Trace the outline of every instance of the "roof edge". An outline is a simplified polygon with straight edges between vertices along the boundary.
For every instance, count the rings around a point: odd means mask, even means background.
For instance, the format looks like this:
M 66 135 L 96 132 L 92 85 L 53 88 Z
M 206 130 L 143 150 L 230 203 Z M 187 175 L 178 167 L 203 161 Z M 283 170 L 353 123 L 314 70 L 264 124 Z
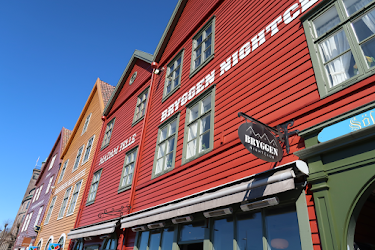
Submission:
M 136 58 L 151 64 L 153 61 L 153 55 L 139 50 L 135 50 L 127 65 L 122 74 L 107 104 L 104 109 L 103 115 L 106 116 L 109 112 L 114 104 L 114 103 L 123 87 L 125 83 L 125 82 L 122 81 L 127 78 L 130 73 L 131 70 L 134 66 Z

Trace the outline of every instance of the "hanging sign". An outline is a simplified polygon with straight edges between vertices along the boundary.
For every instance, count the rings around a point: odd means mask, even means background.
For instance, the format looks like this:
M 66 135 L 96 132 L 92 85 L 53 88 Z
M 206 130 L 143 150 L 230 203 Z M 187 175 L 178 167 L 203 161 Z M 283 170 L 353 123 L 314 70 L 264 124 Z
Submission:
M 283 151 L 279 143 L 277 138 L 263 126 L 259 124 L 253 123 L 245 123 L 241 124 L 238 130 L 238 134 L 241 141 L 245 148 L 250 151 L 250 153 L 263 160 L 270 162 L 277 162 L 281 160 L 283 156 Z

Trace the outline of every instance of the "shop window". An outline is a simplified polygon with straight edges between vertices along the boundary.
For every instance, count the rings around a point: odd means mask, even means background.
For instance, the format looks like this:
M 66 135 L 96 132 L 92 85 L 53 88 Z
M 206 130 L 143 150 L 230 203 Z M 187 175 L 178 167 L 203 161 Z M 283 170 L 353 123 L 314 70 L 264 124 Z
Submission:
M 43 240 L 41 239 L 40 239 L 37 245 L 38 250 L 41 250 L 41 248 Z
M 50 163 L 48 170 L 50 170 L 53 166 L 57 155 L 54 155 Z
M 181 83 L 182 66 L 183 60 L 184 50 L 182 50 L 175 56 L 167 66 L 167 70 L 166 72 L 164 89 L 163 96 L 163 101 L 173 94 L 176 90 L 180 87 Z
M 94 202 L 96 195 L 99 182 L 102 170 L 98 170 L 98 171 L 94 173 L 92 182 L 89 193 L 87 201 L 87 205 L 92 204 Z
M 85 152 L 82 163 L 82 165 L 88 161 L 89 159 L 90 154 L 92 147 L 93 142 L 95 137 L 95 135 L 91 137 L 88 141 Z
M 114 117 L 109 123 L 108 121 L 106 128 L 102 143 L 101 148 L 102 149 L 108 146 L 110 142 L 110 140 L 112 133 L 114 125 L 115 119 Z
M 138 250 L 156 250 L 160 249 L 165 250 L 172 250 L 173 242 L 174 230 L 176 229 L 173 227 L 166 227 L 168 228 L 156 229 L 140 233 L 138 239 Z
M 63 179 L 64 175 L 69 161 L 69 158 L 68 161 L 67 159 L 63 165 L 63 168 L 62 168 L 58 182 L 59 184 Z
M 84 240 L 80 239 L 78 240 L 74 243 L 73 250 L 83 250 L 83 244 L 84 246 L 83 241 Z
M 65 237 L 63 234 L 58 241 L 57 244 L 60 244 L 62 250 L 64 248 L 65 238 Z
M 207 153 L 213 149 L 214 115 L 215 92 L 215 88 L 211 88 L 203 94 L 187 105 L 185 123 L 184 145 L 182 161 L 183 164 L 195 159 Z
M 56 219 L 61 219 L 64 215 L 67 204 L 70 194 L 72 187 L 69 187 L 66 191 L 64 196 L 63 199 L 59 213 L 58 218 Z
M 137 148 L 134 149 L 126 153 L 125 157 L 124 164 L 120 181 L 119 190 L 119 192 L 125 190 L 129 187 L 131 186 L 132 182 L 133 176 L 136 160 L 137 152 Z
M 55 196 L 52 200 L 49 207 L 45 220 L 44 225 L 48 224 L 50 218 L 55 204 L 57 196 Z
M 210 19 L 198 33 L 193 37 L 192 48 L 192 53 L 190 73 L 190 77 L 194 75 L 197 72 L 211 60 L 214 56 L 215 34 L 215 16 Z
M 102 249 L 100 250 L 116 250 L 117 248 L 117 239 L 115 235 L 110 238 L 108 238 L 104 239 L 102 246 Z
M 165 173 L 173 169 L 175 164 L 175 160 L 177 141 L 178 136 L 179 118 L 180 113 L 178 113 L 172 117 L 162 124 L 159 128 L 157 140 L 157 144 L 155 152 L 155 157 L 152 178 L 156 177 Z
M 323 98 L 355 83 L 375 73 L 375 3 L 371 0 L 336 0 L 325 5 L 311 13 L 304 22 L 304 27 L 311 56 L 320 95 Z
M 138 96 L 135 111 L 133 121 L 133 125 L 135 125 L 137 123 L 144 117 L 147 103 L 148 91 L 149 90 L 148 88 L 145 90 Z
M 45 250 L 49 250 L 50 249 L 49 246 L 52 242 L 53 244 L 51 237 L 47 242 L 45 248 Z
M 91 112 L 87 117 L 85 121 L 83 129 L 81 135 L 83 135 L 87 130 L 88 125 L 92 114 Z
M 77 154 L 73 168 L 72 172 L 73 172 L 78 168 L 81 157 L 83 152 L 84 146 L 83 144 L 78 150 Z
M 70 202 L 70 204 L 67 212 L 67 216 L 73 214 L 78 197 L 82 182 L 83 181 L 78 181 L 80 182 L 76 183 L 73 193 L 72 198 Z

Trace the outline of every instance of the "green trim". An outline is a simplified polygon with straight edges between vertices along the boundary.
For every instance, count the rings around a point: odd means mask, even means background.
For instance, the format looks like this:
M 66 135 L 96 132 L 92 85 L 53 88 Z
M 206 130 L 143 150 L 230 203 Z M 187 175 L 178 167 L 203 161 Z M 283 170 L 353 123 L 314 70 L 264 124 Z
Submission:
M 185 47 L 179 52 L 176 55 L 170 62 L 167 66 L 167 68 L 165 76 L 164 88 L 163 92 L 162 103 L 166 100 L 181 87 L 181 80 L 183 69 L 183 63 Z M 173 64 L 180 58 L 181 58 L 180 69 L 180 71 L 178 79 L 178 85 L 167 94 L 166 95 L 167 81 L 167 75 L 168 71 L 171 66 L 171 64 Z M 171 84 L 173 84 L 172 82 Z
M 109 146 L 111 137 L 112 137 L 113 132 L 114 128 L 115 121 L 116 117 L 115 117 L 111 119 L 110 122 L 107 123 L 105 133 L 104 131 L 104 135 L 102 139 L 102 143 L 100 151 L 101 150 L 102 150 Z M 113 123 L 111 133 L 111 135 L 107 143 L 106 144 L 102 144 L 104 143 L 104 137 L 106 136 L 107 130 L 106 132 L 107 128 L 111 123 Z
M 182 157 L 182 161 L 181 166 L 196 159 L 212 151 L 213 150 L 214 134 L 214 128 L 215 106 L 215 89 L 216 85 L 213 84 L 194 99 L 190 103 L 186 105 L 186 109 L 184 133 L 184 137 Z M 210 147 L 202 152 L 198 152 L 193 156 L 186 160 L 187 143 L 188 137 L 188 125 L 192 123 L 187 121 L 190 113 L 190 108 L 195 105 L 201 101 L 211 93 L 211 104 L 210 117 Z M 197 139 L 196 150 L 199 151 L 199 124 L 197 124 Z M 199 106 L 199 117 L 195 120 L 197 121 L 206 114 L 208 113 L 207 111 L 205 114 L 201 114 Z
M 136 112 L 136 110 L 138 106 L 138 99 L 141 99 L 140 106 L 142 102 L 143 102 L 141 97 L 147 92 L 147 96 L 145 101 L 144 104 L 144 106 L 145 104 L 144 109 L 146 113 L 146 108 L 148 103 L 149 97 L 149 87 L 148 87 L 140 93 L 137 97 L 136 105 L 135 110 Z M 132 125 L 133 126 L 135 125 L 143 119 L 145 115 L 145 113 L 144 112 L 143 116 L 137 119 L 136 118 L 137 113 L 135 112 L 134 113 Z
M 120 179 L 118 190 L 118 193 L 122 192 L 131 188 L 131 184 L 134 177 L 135 168 L 137 160 L 137 157 L 138 145 L 134 147 L 126 152 L 125 155 L 122 172 Z M 127 156 L 133 153 L 135 153 L 134 164 L 133 171 L 132 175 L 133 174 L 131 181 L 131 183 L 127 185 L 123 186 L 121 186 L 121 183 L 124 176 L 124 171 L 126 166 L 126 157 L 129 157 Z M 128 173 L 127 177 L 129 175 Z
M 196 73 L 206 65 L 214 58 L 215 52 L 215 25 L 216 15 L 213 15 L 199 31 L 193 36 L 192 40 L 192 49 L 191 58 L 190 71 L 189 78 L 193 77 Z M 193 68 L 195 59 L 194 56 L 194 45 L 196 38 L 202 34 L 210 25 L 212 30 L 211 37 L 211 55 L 203 60 L 199 66 L 195 68 Z M 204 54 L 204 50 L 202 47 L 201 55 L 203 56 Z M 202 46 L 204 42 L 205 41 L 202 41 Z
M 99 172 L 100 172 L 99 175 L 98 183 L 95 193 L 94 198 L 91 200 L 87 200 L 86 205 L 87 206 L 92 204 L 93 203 L 94 203 L 96 196 L 98 190 L 101 177 L 102 171 L 104 169 L 100 169 L 96 171 L 93 175 L 92 181 L 90 186 L 88 194 L 88 198 L 86 199 L 89 199 L 90 195 L 90 191 L 93 184 L 94 177 L 96 173 L 97 174 Z
M 361 10 L 349 17 L 347 17 L 344 4 L 341 0 L 336 1 L 324 1 L 316 6 L 301 18 L 304 22 L 303 23 L 304 28 L 315 75 L 320 97 L 322 99 L 333 94 L 358 82 L 374 74 L 375 74 L 375 67 L 368 69 L 365 57 L 361 48 L 361 42 L 357 42 L 356 35 L 350 23 L 363 14 L 369 9 L 375 5 L 375 3 L 370 4 Z M 339 30 L 345 31 L 344 32 L 349 44 L 349 52 L 350 50 L 358 70 L 358 74 L 334 86 L 330 87 L 329 78 L 322 60 L 323 56 L 321 53 L 321 49 L 318 48 L 318 43 L 329 37 Z M 317 38 L 314 37 L 314 26 L 313 21 L 324 13 L 331 7 L 335 7 L 340 19 L 340 24 L 339 24 L 326 33 Z M 324 64 L 330 63 L 329 61 Z M 343 52 L 340 56 L 344 54 Z
M 157 141 L 155 149 L 155 153 L 153 166 L 151 179 L 153 179 L 173 170 L 175 166 L 176 157 L 176 153 L 178 137 L 180 115 L 180 111 L 170 117 L 160 125 L 158 130 Z M 166 170 L 162 170 L 159 174 L 155 174 L 157 164 L 157 160 L 160 136 L 162 130 L 169 125 L 176 120 L 176 131 L 174 136 L 173 136 L 175 141 L 174 144 L 172 160 L 172 166 Z M 172 138 L 170 135 L 170 138 L 168 136 L 163 140 L 165 144 L 166 143 L 168 139 Z M 164 160 L 167 159 L 165 158 L 167 157 L 163 156 Z
M 144 116 L 142 117 L 136 121 L 134 122 L 133 122 L 131 126 L 133 127 L 143 120 Z
M 300 195 L 298 198 L 295 203 L 296 207 L 296 211 L 298 220 L 300 236 L 301 244 L 303 250 L 313 250 L 313 245 L 311 236 L 311 232 L 309 218 L 306 199 L 305 192 L 303 188 Z

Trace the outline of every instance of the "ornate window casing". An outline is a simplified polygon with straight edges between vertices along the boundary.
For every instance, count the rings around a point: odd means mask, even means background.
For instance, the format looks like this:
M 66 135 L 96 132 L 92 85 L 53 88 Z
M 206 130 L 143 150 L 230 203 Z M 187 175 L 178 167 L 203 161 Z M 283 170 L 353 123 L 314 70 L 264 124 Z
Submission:
M 127 189 L 131 186 L 136 162 L 137 152 L 138 148 L 134 148 L 126 153 L 122 173 L 120 180 L 119 188 L 119 192 L 123 191 Z
M 102 149 L 103 149 L 109 145 L 111 137 L 112 134 L 115 121 L 115 118 L 113 118 L 109 123 L 108 121 L 106 128 L 102 143 L 101 148 Z
M 204 66 L 214 57 L 215 45 L 215 16 L 213 16 L 202 28 L 193 38 L 192 45 L 192 52 L 190 72 L 190 78 L 196 73 Z
M 183 64 L 184 49 L 183 49 L 175 56 L 167 66 L 167 70 L 166 71 L 164 88 L 163 97 L 163 101 L 165 100 L 175 92 L 181 85 L 182 66 Z
M 173 116 L 164 122 L 159 128 L 156 147 L 155 152 L 155 158 L 153 168 L 152 178 L 154 178 L 172 170 L 174 168 L 175 164 L 176 151 L 178 134 L 179 123 L 180 115 L 180 111 Z
M 334 1 L 325 1 L 319 4 L 306 14 L 303 18 L 303 23 L 317 83 L 320 96 L 322 98 L 326 97 L 343 89 L 375 73 L 375 2 L 370 0 L 338 0 Z
M 209 152 L 213 149 L 214 123 L 215 92 L 215 87 L 213 85 L 194 100 L 189 103 L 186 107 L 185 128 L 184 141 L 183 146 L 182 165 L 197 158 Z

